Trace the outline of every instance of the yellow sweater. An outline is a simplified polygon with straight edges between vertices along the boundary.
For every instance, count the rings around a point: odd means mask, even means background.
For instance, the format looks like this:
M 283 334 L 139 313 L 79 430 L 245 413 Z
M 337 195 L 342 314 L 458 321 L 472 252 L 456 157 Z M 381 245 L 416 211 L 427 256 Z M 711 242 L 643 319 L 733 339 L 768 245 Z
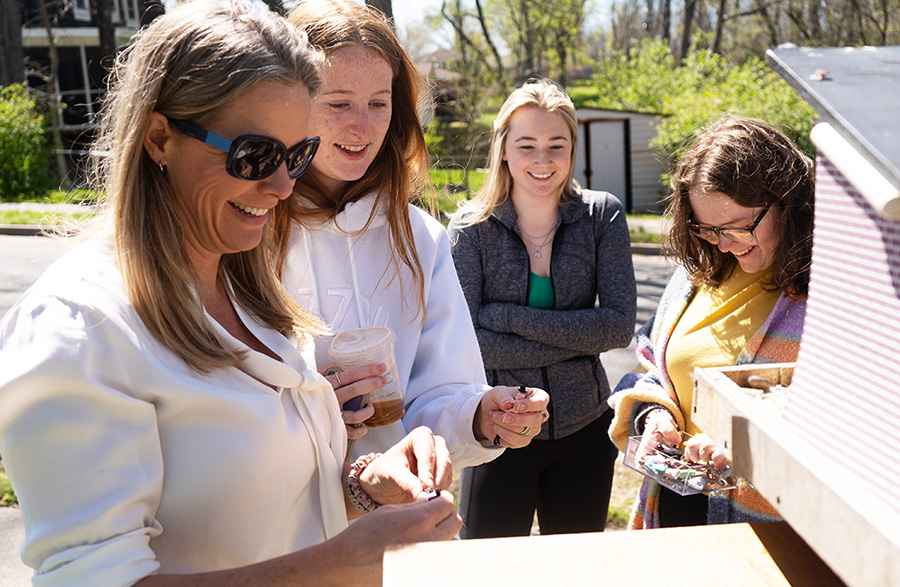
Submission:
M 693 391 L 692 374 L 695 367 L 713 367 L 734 365 L 748 340 L 765 322 L 774 307 L 780 292 L 764 292 L 759 279 L 767 277 L 766 273 L 747 274 L 738 266 L 730 277 L 718 287 L 701 286 L 677 323 L 667 347 L 665 357 L 667 370 L 676 392 L 686 423 L 686 431 L 693 435 L 701 431 L 691 422 Z

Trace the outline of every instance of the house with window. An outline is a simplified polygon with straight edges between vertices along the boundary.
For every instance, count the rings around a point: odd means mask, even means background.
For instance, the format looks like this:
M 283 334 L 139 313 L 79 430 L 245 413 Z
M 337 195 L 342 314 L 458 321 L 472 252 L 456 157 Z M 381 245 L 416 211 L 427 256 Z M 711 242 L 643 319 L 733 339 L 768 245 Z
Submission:
M 57 77 L 51 92 L 60 103 L 62 115 L 62 129 L 66 136 L 91 128 L 96 114 L 105 76 L 110 64 L 101 62 L 98 27 L 90 6 L 90 0 L 68 0 L 64 2 L 49 0 L 24 0 L 22 7 L 22 41 L 27 81 L 31 87 L 46 90 L 51 61 L 51 46 L 55 48 L 58 61 Z M 113 7 L 112 16 L 117 44 L 121 46 L 127 44 L 140 25 L 141 19 L 146 10 L 144 0 L 111 0 Z M 45 4 L 50 27 L 49 34 L 41 10 L 41 3 Z

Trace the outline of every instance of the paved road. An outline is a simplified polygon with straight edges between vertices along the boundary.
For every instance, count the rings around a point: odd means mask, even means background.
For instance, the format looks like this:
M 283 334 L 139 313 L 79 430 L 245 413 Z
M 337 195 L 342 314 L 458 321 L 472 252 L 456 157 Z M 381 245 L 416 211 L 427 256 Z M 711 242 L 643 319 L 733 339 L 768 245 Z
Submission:
M 62 242 L 56 238 L 0 235 L 0 316 L 4 315 L 7 311 L 45 268 L 58 256 L 62 248 Z
M 8 309 L 37 277 L 58 255 L 62 247 L 61 242 L 51 238 L 0 235 L 0 311 L 0 315 L 5 314 Z M 31 570 L 23 565 L 19 558 L 19 551 L 24 535 L 19 509 L 0 507 L 0 587 L 25 587 L 30 585 Z M 672 269 L 662 257 L 654 255 L 633 255 L 638 288 L 638 313 L 636 329 L 651 317 Z M 633 342 L 628 348 L 611 351 L 603 355 L 602 359 L 612 385 L 635 366 Z

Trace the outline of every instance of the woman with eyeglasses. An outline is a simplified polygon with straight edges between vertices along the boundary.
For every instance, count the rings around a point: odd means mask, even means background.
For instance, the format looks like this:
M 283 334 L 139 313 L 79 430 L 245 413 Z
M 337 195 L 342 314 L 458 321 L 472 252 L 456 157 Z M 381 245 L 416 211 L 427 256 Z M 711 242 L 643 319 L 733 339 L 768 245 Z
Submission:
M 331 385 L 316 372 L 311 338 L 324 330 L 320 321 L 295 303 L 281 285 L 270 258 L 268 215 L 291 196 L 293 185 L 312 161 L 318 140 L 309 133 L 308 120 L 320 57 L 297 30 L 262 5 L 241 0 L 197 0 L 182 4 L 147 27 L 117 61 L 94 149 L 97 190 L 107 196 L 100 216 L 75 247 L 46 271 L 0 323 L 0 446 L 6 471 L 19 497 L 26 537 L 21 556 L 35 570 L 34 585 L 217 585 L 380 584 L 383 553 L 386 545 L 452 538 L 462 525 L 447 491 L 453 473 L 445 444 L 425 427 L 419 428 L 383 453 L 345 464 L 346 432 Z
M 454 468 L 478 464 L 499 456 L 505 447 L 524 447 L 540 430 L 548 398 L 543 390 L 487 386 L 478 345 L 450 254 L 444 226 L 410 201 L 420 195 L 429 172 L 425 140 L 418 111 L 421 81 L 414 64 L 399 42 L 390 23 L 378 12 L 352 0 L 314 0 L 300 2 L 287 20 L 308 35 L 311 44 L 325 54 L 321 87 L 313 100 L 309 130 L 322 141 L 307 176 L 295 186 L 290 217 L 283 217 L 278 225 L 280 264 L 285 286 L 298 302 L 324 319 L 332 332 L 316 338 L 316 356 L 322 370 L 332 361 L 327 353 L 333 336 L 343 330 L 387 326 L 395 332 L 396 377 L 402 390 L 405 412 L 401 419 L 383 426 L 366 425 L 374 410 L 371 405 L 359 409 L 348 403 L 342 413 L 354 443 L 352 457 L 382 450 L 422 424 L 447 440 Z M 327 375 L 342 405 L 385 385 L 385 365 L 373 364 Z
M 655 315 L 638 333 L 636 353 L 641 369 L 622 378 L 610 401 L 617 413 L 609 434 L 623 452 L 628 436 L 642 435 L 646 446 L 678 445 L 686 432 L 685 457 L 693 462 L 710 462 L 719 469 L 730 465 L 730 453 L 692 423 L 692 369 L 750 363 L 795 362 L 804 320 L 811 257 L 814 185 L 814 163 L 785 136 L 762 121 L 730 115 L 716 123 L 699 136 L 677 165 L 667 212 L 672 221 L 668 240 L 673 254 L 680 265 L 668 284 Z M 630 524 L 633 529 L 733 522 L 755 522 L 779 520 L 778 513 L 743 479 L 733 491 L 682 496 L 645 479 Z

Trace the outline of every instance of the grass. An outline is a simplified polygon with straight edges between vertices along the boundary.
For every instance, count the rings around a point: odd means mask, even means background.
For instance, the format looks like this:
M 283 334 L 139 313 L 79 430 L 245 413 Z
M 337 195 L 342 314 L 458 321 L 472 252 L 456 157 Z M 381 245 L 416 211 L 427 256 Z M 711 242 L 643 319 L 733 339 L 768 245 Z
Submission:
M 0 224 L 27 225 L 58 225 L 70 220 L 75 220 L 80 221 L 88 218 L 92 215 L 88 213 L 74 213 L 70 214 L 57 212 L 41 212 L 26 210 L 0 210 Z
M 97 202 L 97 193 L 93 191 L 84 189 L 78 189 L 69 191 L 55 190 L 48 192 L 45 201 L 55 203 L 78 204 L 88 204 Z
M 662 235 L 648 231 L 644 227 L 640 226 L 635 228 L 630 228 L 630 237 L 632 243 L 645 243 L 662 244 Z M 627 218 L 631 218 L 630 214 Z

